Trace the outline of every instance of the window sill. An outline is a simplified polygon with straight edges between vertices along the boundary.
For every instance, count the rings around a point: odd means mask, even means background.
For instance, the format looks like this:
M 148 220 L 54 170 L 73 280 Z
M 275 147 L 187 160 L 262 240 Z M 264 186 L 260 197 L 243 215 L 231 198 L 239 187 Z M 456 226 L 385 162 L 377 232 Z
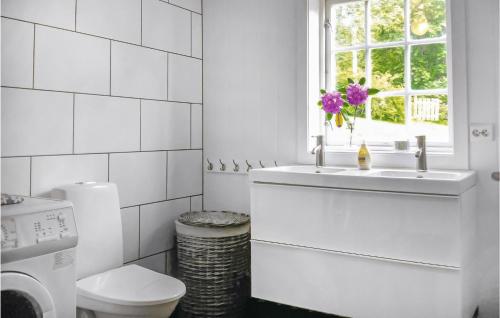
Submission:
M 372 146 L 368 145 L 368 148 L 371 154 L 381 154 L 403 156 L 413 156 L 418 149 L 416 147 L 412 147 L 407 151 L 398 151 L 391 147 L 377 146 Z M 454 156 L 453 148 L 449 147 L 427 147 L 427 156 Z M 354 146 L 349 148 L 341 146 L 338 147 L 334 146 L 326 146 L 326 153 L 332 153 L 330 154 L 339 153 L 357 153 L 359 149 L 359 146 Z
M 406 152 L 400 152 L 390 148 L 382 149 L 373 149 L 369 146 L 372 162 L 372 166 L 378 168 L 391 168 L 414 169 L 416 164 L 415 154 L 416 148 L 412 148 Z M 452 170 L 459 170 L 467 168 L 461 165 L 461 162 L 456 160 L 456 155 L 451 148 L 444 148 L 440 148 L 428 149 L 427 155 L 427 159 L 429 169 Z M 329 146 L 326 150 L 325 156 L 326 164 L 332 166 L 357 166 L 357 158 L 358 148 L 333 147 Z M 315 164 L 315 156 L 308 152 L 299 154 L 298 164 Z

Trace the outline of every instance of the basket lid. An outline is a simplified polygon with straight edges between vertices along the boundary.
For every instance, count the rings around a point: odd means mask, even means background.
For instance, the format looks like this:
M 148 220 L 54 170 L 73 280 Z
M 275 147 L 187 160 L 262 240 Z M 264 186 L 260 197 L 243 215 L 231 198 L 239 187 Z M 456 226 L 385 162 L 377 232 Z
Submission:
M 182 224 L 199 227 L 214 227 L 218 228 L 225 227 L 237 226 L 249 223 L 250 219 L 249 215 L 243 213 L 239 213 L 228 211 L 195 211 L 191 212 L 188 212 L 181 214 L 178 220 Z

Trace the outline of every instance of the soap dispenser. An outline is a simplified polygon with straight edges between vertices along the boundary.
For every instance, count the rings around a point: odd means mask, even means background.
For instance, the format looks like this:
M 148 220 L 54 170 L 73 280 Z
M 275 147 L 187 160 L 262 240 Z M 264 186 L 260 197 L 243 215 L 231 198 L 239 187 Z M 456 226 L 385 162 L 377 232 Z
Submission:
M 366 142 L 363 140 L 358 152 L 358 166 L 360 170 L 370 170 L 371 168 L 371 158 L 370 153 L 366 145 Z

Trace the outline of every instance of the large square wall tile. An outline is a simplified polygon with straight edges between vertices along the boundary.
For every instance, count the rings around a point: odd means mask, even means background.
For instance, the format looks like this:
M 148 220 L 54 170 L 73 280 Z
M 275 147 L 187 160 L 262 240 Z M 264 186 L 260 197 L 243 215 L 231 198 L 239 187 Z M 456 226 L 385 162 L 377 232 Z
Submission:
M 166 257 L 167 257 L 165 252 L 157 254 L 144 258 L 143 258 L 133 262 L 132 263 L 154 271 L 160 273 L 165 274 L 166 270 Z
M 202 211 L 203 209 L 203 196 L 201 195 L 197 196 L 195 196 L 191 197 L 191 211 Z
M 46 196 L 53 188 L 64 185 L 71 184 L 78 182 L 87 182 L 91 181 L 100 182 L 106 182 L 108 177 L 108 155 L 104 154 L 98 154 L 94 155 L 77 155 L 32 157 L 32 169 L 31 192 L 32 196 Z
M 77 0 L 77 6 L 76 29 L 80 32 L 87 33 L 132 43 L 140 44 L 141 38 L 141 0 Z
M 140 221 L 140 256 L 143 257 L 160 252 L 174 248 L 175 244 L 175 221 L 179 216 L 181 214 L 190 210 L 190 203 L 189 198 L 167 201 L 141 206 Z
M 121 207 L 125 207 L 148 203 L 161 201 L 166 199 L 166 175 L 167 157 L 166 152 L 138 152 L 134 153 L 122 153 L 110 154 L 110 171 L 109 180 L 117 184 L 120 198 L 120 203 Z
M 192 55 L 193 57 L 202 58 L 203 54 L 202 45 L 202 16 L 198 14 L 194 13 L 192 13 Z
M 38 91 L 24 89 L 2 88 L 1 105 L 1 123 L 2 156 L 44 155 L 49 154 L 68 154 L 72 152 L 73 116 L 73 95 L 65 93 Z
M 168 154 L 168 184 L 167 188 L 168 192 L 168 199 L 197 195 L 202 194 L 202 150 L 192 150 L 190 151 L 170 151 Z
M 30 157 L 18 157 L 16 158 L 1 158 L 1 192 L 11 194 L 30 196 Z
M 167 53 L 133 45 L 117 42 L 113 42 L 111 52 L 111 95 L 165 100 L 167 99 Z
M 141 107 L 141 133 L 142 143 L 141 141 L 142 150 L 158 150 L 181 149 L 188 149 L 190 146 L 190 105 L 182 103 L 175 103 L 156 101 L 143 100 Z
M 171 52 L 187 55 L 191 55 L 191 13 L 185 10 L 169 4 L 165 2 L 156 0 L 143 0 L 143 8 L 142 12 L 143 18 L 143 45 Z
M 168 86 L 168 94 L 169 100 L 174 101 L 197 103 L 202 103 L 202 61 L 197 59 L 174 54 L 169 54 Z
M 6 86 L 23 87 L 27 87 L 31 88 L 33 84 L 33 53 L 34 31 L 34 25 L 27 23 L 10 19 L 2 18 L 1 29 L 1 77 L 2 85 Z
M 174 4 L 181 7 L 185 8 L 191 11 L 196 11 L 194 12 L 202 13 L 202 1 L 200 0 L 170 0 L 170 3 Z
M 135 260 L 139 258 L 139 207 L 132 207 L 128 208 L 121 209 L 121 214 L 123 234 L 123 245 L 124 262 L 129 262 Z
M 109 94 L 110 90 L 110 41 L 105 39 L 57 29 L 40 26 L 36 26 L 35 35 L 35 57 L 34 84 L 35 88 L 63 91 L 103 94 Z
M 136 99 L 89 95 L 83 95 L 77 94 L 75 97 L 75 121 L 74 119 L 75 149 L 76 153 L 118 152 L 131 151 L 138 151 L 140 146 L 140 101 Z
M 74 30 L 75 26 L 75 6 L 76 0 L 2 0 L 2 16 L 4 16 L 51 26 L 67 29 Z
M 195 149 L 199 149 L 203 147 L 203 124 L 202 109 L 202 105 L 196 104 L 191 105 L 191 148 Z

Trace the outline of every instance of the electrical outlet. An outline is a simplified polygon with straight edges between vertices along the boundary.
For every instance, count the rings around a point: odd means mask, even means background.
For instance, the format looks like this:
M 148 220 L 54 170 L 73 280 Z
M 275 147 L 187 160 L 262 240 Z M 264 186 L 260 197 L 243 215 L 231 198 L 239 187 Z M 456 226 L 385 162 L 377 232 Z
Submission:
M 470 135 L 471 141 L 493 141 L 493 124 L 471 124 L 470 129 Z

